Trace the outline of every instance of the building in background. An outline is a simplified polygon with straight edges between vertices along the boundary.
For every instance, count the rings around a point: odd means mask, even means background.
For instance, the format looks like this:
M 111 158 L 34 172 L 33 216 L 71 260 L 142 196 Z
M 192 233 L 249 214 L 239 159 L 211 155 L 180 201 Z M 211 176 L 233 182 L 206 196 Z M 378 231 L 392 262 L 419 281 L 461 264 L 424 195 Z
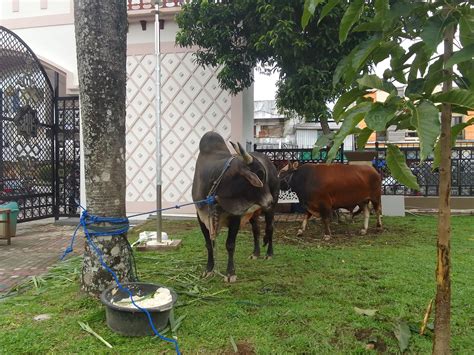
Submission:
M 303 118 L 295 117 L 288 117 L 277 111 L 276 100 L 261 100 L 254 102 L 254 128 L 255 144 L 262 149 L 268 149 L 275 148 L 279 149 L 290 148 L 312 148 L 317 140 L 323 133 L 320 122 L 304 122 Z M 354 137 L 351 135 L 344 140 L 344 146 L 346 150 L 353 150 L 354 144 Z M 329 120 L 329 126 L 332 131 L 335 131 L 341 126 L 332 120 Z

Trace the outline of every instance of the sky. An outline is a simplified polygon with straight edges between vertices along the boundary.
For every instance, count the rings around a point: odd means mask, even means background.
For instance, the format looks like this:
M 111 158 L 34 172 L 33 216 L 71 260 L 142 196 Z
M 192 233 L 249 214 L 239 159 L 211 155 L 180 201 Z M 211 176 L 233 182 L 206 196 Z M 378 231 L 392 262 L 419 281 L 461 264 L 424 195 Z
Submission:
M 275 83 L 278 78 L 278 73 L 274 73 L 270 75 L 261 74 L 257 71 L 254 71 L 255 78 L 254 91 L 254 101 L 267 100 L 274 100 L 276 91 Z

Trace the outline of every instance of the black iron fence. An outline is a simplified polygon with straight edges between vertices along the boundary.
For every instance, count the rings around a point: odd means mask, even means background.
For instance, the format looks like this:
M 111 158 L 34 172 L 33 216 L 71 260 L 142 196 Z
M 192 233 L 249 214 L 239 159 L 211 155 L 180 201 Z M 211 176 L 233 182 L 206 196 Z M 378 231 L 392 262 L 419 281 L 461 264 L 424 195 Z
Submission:
M 383 194 L 392 195 L 433 196 L 438 196 L 439 173 L 437 169 L 433 169 L 433 156 L 420 163 L 420 151 L 419 146 L 415 145 L 411 146 L 406 145 L 399 148 L 406 157 L 407 164 L 417 179 L 420 189 L 419 191 L 410 189 L 396 181 L 391 175 L 386 164 L 386 147 L 382 144 L 376 143 L 373 147 L 368 149 L 376 152 L 376 157 L 372 162 L 374 166 L 382 175 L 382 184 Z M 474 196 L 474 145 L 469 146 L 452 147 L 451 162 L 452 169 L 451 196 Z M 255 151 L 260 152 L 268 156 L 279 170 L 290 161 L 297 161 L 303 164 L 308 162 L 317 163 L 325 162 L 327 155 L 327 150 L 322 150 L 316 155 L 312 154 L 312 148 L 270 149 L 260 149 L 255 146 Z M 334 162 L 344 163 L 348 162 L 342 145 Z
M 297 161 L 301 163 L 321 163 L 326 161 L 328 152 L 326 148 L 322 149 L 316 154 L 313 153 L 313 149 L 309 148 L 288 148 L 276 149 L 278 148 L 264 149 L 260 148 L 256 145 L 254 145 L 254 151 L 267 155 L 274 164 L 278 170 L 284 167 L 289 161 L 293 162 Z M 336 155 L 335 162 L 343 163 L 347 163 L 347 157 L 343 154 L 344 150 L 344 145 L 342 144 Z
M 416 177 L 420 187 L 419 191 L 410 189 L 399 183 L 391 176 L 386 164 L 386 146 L 376 143 L 372 149 L 377 152 L 377 156 L 373 163 L 376 168 L 381 172 L 383 193 L 387 195 L 400 195 L 439 196 L 438 186 L 439 182 L 439 174 L 438 169 L 433 169 L 433 155 L 424 161 L 420 162 L 420 150 L 418 146 L 409 147 L 409 146 L 400 147 L 401 152 L 405 155 L 408 166 Z M 474 196 L 474 145 L 469 146 L 457 146 L 452 148 L 451 159 L 451 196 Z

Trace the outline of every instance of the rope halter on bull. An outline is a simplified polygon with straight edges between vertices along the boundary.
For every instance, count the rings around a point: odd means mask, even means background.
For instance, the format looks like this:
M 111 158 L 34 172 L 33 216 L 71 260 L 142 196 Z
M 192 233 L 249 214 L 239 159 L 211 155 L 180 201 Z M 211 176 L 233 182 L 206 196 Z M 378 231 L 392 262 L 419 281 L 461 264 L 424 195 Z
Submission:
M 216 260 L 217 252 L 216 242 L 215 242 L 217 235 L 219 219 L 217 208 L 217 198 L 216 193 L 219 186 L 226 172 L 229 168 L 232 162 L 235 158 L 235 156 L 231 156 L 225 163 L 219 175 L 214 181 L 207 195 L 207 200 L 211 200 L 214 202 L 212 204 L 208 204 L 208 218 L 209 233 L 212 244 L 213 250 L 213 254 L 214 260 Z M 219 274 L 217 267 L 217 263 L 214 263 L 214 272 Z M 201 207 L 201 204 L 197 205 Z

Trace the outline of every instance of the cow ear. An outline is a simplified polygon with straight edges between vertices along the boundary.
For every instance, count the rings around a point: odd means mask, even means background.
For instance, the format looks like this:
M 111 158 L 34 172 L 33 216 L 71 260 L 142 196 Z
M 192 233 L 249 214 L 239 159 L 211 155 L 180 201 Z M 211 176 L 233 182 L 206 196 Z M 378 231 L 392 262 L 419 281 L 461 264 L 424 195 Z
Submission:
M 292 169 L 295 170 L 298 168 L 299 164 L 300 163 L 296 161 L 296 163 L 295 161 L 292 165 Z
M 263 183 L 262 182 L 258 177 L 258 176 L 249 170 L 243 170 L 241 173 L 242 176 L 250 182 L 250 184 L 256 187 L 263 187 Z

